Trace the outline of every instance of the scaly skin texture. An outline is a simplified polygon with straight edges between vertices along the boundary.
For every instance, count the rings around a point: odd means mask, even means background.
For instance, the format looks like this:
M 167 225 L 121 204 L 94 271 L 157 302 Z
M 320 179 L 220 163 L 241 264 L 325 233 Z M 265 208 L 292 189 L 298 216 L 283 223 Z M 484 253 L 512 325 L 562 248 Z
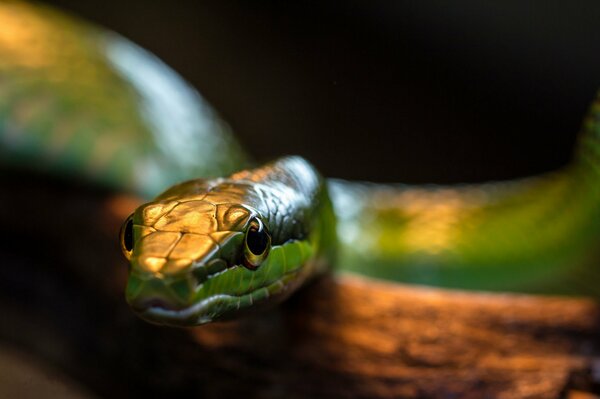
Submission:
M 595 283 L 599 256 L 600 189 L 596 180 L 579 166 L 572 166 L 564 170 L 543 176 L 516 181 L 473 186 L 414 188 L 371 185 L 361 186 L 340 182 L 334 184 L 342 250 L 339 264 L 347 270 L 380 278 L 423 284 L 469 289 L 598 296 L 600 291 Z M 345 207 L 350 197 L 353 202 L 353 206 Z
M 584 124 L 573 162 L 562 170 L 517 181 L 446 187 L 387 186 L 336 181 L 326 184 L 310 164 L 298 157 L 286 157 L 257 169 L 244 170 L 247 159 L 227 128 L 200 96 L 170 69 L 148 53 L 115 34 L 99 29 L 50 9 L 14 1 L 0 2 L 0 164 L 44 170 L 152 198 L 169 186 L 186 179 L 201 178 L 176 185 L 134 212 L 129 238 L 132 249 L 124 248 L 132 263 L 126 297 L 136 312 L 152 322 L 173 325 L 192 325 L 235 316 L 238 312 L 282 299 L 328 266 L 385 279 L 460 288 L 599 296 L 598 279 L 600 224 L 600 187 L 599 170 L 600 106 L 597 100 Z M 270 233 L 269 252 L 261 254 L 258 266 L 247 260 L 247 236 L 258 218 Z
M 176 182 L 201 176 L 214 177 L 233 172 L 246 163 L 246 159 L 227 127 L 201 96 L 174 72 L 155 57 L 120 36 L 69 17 L 50 8 L 13 1 L 0 1 L 0 161 L 38 170 L 80 178 L 122 190 L 153 196 Z

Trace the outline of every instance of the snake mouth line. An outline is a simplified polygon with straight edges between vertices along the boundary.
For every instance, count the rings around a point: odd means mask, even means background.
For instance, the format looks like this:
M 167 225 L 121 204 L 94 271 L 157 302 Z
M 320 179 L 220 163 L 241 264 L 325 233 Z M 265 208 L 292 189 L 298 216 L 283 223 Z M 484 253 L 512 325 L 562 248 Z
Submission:
M 228 314 L 249 308 L 270 298 L 293 291 L 288 289 L 296 273 L 290 272 L 282 278 L 267 285 L 238 295 L 232 294 L 221 294 L 213 295 L 187 307 L 178 309 L 170 306 L 163 306 L 162 301 L 149 301 L 145 303 L 143 308 L 135 309 L 139 316 L 150 322 L 157 324 L 181 327 L 204 324 L 217 320 Z
M 220 301 L 226 302 L 234 298 L 229 295 L 225 295 L 221 294 L 210 297 L 190 306 L 180 309 L 176 309 L 169 307 L 164 307 L 151 302 L 143 309 L 136 310 L 141 317 L 151 322 L 164 325 L 186 326 L 194 324 L 204 324 L 213 321 L 215 315 L 204 314 L 203 310 L 207 310 L 214 304 Z

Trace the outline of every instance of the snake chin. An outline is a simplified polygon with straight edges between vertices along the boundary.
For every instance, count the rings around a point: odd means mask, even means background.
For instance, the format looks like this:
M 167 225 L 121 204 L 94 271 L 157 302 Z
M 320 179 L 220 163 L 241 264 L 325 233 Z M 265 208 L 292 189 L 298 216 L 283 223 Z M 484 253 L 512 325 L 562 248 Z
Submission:
M 216 295 L 200 302 L 184 308 L 177 309 L 156 301 L 150 301 L 144 309 L 134 309 L 138 315 L 143 319 L 154 324 L 176 327 L 187 327 L 205 324 L 221 319 L 222 314 L 213 307 L 223 301 L 229 301 L 230 297 L 226 295 Z

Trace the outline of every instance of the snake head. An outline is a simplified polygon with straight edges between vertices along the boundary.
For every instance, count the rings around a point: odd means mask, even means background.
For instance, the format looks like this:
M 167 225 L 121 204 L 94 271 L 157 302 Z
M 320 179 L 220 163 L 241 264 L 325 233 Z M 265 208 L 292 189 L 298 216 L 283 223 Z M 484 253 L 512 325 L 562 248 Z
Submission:
M 153 323 L 180 326 L 196 325 L 231 317 L 285 291 L 297 273 L 287 273 L 281 245 L 273 251 L 268 221 L 260 209 L 260 198 L 252 198 L 256 194 L 249 185 L 221 181 L 208 185 L 203 181 L 193 181 L 176 186 L 154 201 L 141 206 L 126 220 L 121 233 L 121 246 L 130 263 L 129 277 L 126 292 L 127 302 L 140 317 Z M 310 248 L 300 248 L 307 244 L 289 242 L 286 251 L 293 255 L 294 265 L 300 266 L 311 253 Z

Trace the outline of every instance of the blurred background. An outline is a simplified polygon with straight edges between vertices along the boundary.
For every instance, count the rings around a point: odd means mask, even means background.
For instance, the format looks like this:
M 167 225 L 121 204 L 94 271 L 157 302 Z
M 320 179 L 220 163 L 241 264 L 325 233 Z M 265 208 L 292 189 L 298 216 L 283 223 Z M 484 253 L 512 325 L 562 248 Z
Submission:
M 600 83 L 600 1 L 559 2 L 509 1 L 496 2 L 431 0 L 416 2 L 392 0 L 360 1 L 298 1 L 294 2 L 225 0 L 216 2 L 188 1 L 115 1 L 53 0 L 47 2 L 117 31 L 159 56 L 192 83 L 209 100 L 233 128 L 251 154 L 263 161 L 283 154 L 300 154 L 312 160 L 325 175 L 363 180 L 443 183 L 511 178 L 549 170 L 568 162 L 581 120 Z

